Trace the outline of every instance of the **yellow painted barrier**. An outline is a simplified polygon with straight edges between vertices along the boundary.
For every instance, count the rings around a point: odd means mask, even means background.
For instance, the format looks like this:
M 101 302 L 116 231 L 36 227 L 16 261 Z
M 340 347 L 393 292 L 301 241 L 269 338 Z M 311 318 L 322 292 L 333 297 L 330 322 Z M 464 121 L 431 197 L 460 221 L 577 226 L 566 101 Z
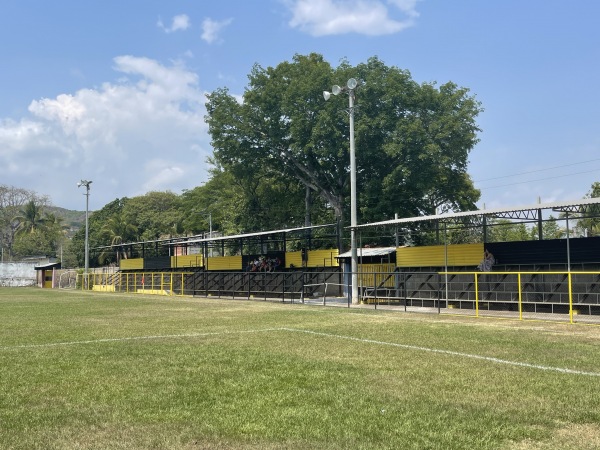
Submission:
M 202 267 L 204 263 L 203 256 L 200 254 L 195 254 L 191 255 L 180 255 L 171 257 L 171 267 L 174 268 L 199 267 Z
M 92 286 L 92 288 L 93 291 L 105 292 L 115 292 L 115 286 L 113 285 L 96 285 Z
M 162 295 L 166 296 L 171 295 L 169 291 L 165 290 L 155 289 L 138 289 L 137 288 L 136 293 L 141 294 L 161 295 Z
M 446 263 L 446 254 L 447 256 L 447 263 L 449 267 L 466 266 L 476 266 L 481 262 L 484 250 L 483 244 L 480 243 L 476 244 L 461 244 L 414 247 L 401 247 L 396 250 L 396 265 L 399 267 L 444 267 Z
M 242 270 L 242 255 L 237 255 L 235 256 L 226 256 L 210 257 L 206 259 L 206 269 L 211 271 L 228 270 Z
M 286 252 L 285 257 L 285 267 L 288 268 L 301 268 L 303 265 L 302 256 L 302 252 L 300 251 L 297 251 L 293 252 Z
M 130 270 L 143 269 L 144 265 L 144 263 L 143 258 L 133 258 L 131 259 L 121 259 L 119 266 L 121 270 Z

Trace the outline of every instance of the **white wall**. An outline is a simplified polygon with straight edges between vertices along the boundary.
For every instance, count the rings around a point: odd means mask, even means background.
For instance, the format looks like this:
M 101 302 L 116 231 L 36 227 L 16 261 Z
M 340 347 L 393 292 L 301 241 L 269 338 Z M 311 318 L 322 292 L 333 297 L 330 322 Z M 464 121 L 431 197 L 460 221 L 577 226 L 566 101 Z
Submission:
M 0 286 L 13 287 L 32 286 L 36 286 L 36 276 L 35 263 L 24 263 L 2 262 L 0 265 Z

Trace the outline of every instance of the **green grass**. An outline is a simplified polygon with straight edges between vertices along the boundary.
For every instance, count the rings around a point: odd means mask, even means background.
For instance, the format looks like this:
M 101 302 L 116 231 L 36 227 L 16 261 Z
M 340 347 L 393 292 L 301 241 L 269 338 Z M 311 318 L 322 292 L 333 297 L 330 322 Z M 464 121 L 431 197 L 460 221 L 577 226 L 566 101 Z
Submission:
M 600 327 L 593 326 L 416 314 L 397 312 L 229 300 L 183 298 L 0 287 L 0 449 L 432 449 L 590 449 L 600 447 Z

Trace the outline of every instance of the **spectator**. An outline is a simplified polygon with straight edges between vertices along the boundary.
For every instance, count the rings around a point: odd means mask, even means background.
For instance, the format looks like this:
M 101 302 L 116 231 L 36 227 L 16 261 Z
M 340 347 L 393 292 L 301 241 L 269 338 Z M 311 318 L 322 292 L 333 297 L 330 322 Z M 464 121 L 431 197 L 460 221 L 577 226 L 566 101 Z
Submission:
M 491 271 L 493 266 L 495 263 L 495 259 L 492 253 L 485 249 L 484 254 L 483 260 L 481 262 L 478 266 L 478 269 L 483 272 L 487 272 Z

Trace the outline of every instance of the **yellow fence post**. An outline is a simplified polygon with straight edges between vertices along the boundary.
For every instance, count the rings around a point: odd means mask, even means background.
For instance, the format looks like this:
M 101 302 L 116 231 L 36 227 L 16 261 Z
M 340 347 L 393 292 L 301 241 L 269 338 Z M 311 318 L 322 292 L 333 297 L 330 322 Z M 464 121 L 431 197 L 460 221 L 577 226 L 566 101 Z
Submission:
M 479 316 L 479 301 L 478 282 L 478 275 L 476 271 L 474 274 L 475 294 L 476 318 L 477 317 Z
M 519 315 L 519 319 L 521 320 L 523 319 L 522 302 L 522 291 L 521 276 L 521 272 L 518 272 L 517 277 L 518 275 L 518 301 Z
M 569 313 L 570 323 L 572 324 L 574 323 L 573 318 L 573 307 L 572 286 L 572 274 L 569 270 L 568 275 L 568 286 L 569 306 Z

